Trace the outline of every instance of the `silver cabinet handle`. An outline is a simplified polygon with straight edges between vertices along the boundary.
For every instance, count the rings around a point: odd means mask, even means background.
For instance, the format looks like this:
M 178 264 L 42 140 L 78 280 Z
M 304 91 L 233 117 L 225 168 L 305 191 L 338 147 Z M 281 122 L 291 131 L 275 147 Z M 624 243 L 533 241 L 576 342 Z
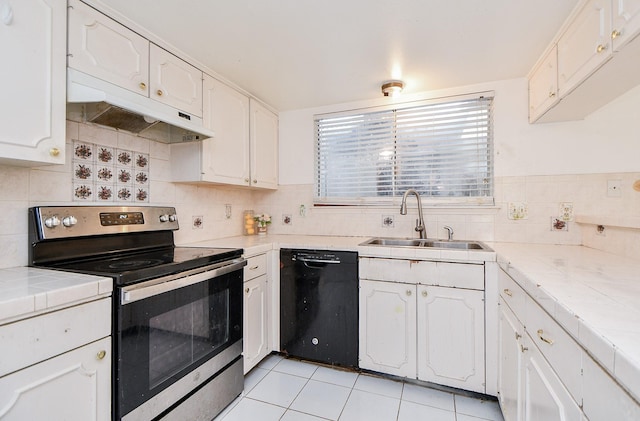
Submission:
M 512 297 L 513 295 L 512 291 L 509 289 L 507 288 L 502 291 L 507 295 L 507 296 Z
M 411 290 L 407 290 L 406 293 L 407 296 L 411 296 L 412 295 L 412 291 Z

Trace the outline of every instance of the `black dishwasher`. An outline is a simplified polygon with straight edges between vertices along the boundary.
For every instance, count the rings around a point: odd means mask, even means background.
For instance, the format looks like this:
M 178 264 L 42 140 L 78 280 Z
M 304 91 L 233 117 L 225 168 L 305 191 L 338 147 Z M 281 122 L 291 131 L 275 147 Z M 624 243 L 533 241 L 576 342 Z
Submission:
M 338 251 L 280 249 L 280 350 L 288 355 L 324 363 L 348 367 L 358 367 L 358 256 L 356 252 Z

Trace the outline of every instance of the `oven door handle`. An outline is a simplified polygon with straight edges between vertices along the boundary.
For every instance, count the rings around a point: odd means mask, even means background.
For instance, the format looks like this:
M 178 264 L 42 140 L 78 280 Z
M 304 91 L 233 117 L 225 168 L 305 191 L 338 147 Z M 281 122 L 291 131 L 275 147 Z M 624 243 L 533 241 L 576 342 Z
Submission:
M 219 263 L 188 271 L 155 279 L 121 288 L 121 305 L 126 305 L 147 298 L 184 287 L 196 284 L 241 269 L 248 264 L 245 258 L 240 258 L 229 262 Z

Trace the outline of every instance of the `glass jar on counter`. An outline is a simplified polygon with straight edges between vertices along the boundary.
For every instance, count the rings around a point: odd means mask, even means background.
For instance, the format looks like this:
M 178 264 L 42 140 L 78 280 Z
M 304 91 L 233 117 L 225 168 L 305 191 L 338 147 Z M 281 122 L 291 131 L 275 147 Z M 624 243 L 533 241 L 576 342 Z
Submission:
M 254 210 L 244 210 L 242 224 L 243 222 L 243 235 L 254 235 L 257 233 L 256 226 L 256 222 L 254 218 Z

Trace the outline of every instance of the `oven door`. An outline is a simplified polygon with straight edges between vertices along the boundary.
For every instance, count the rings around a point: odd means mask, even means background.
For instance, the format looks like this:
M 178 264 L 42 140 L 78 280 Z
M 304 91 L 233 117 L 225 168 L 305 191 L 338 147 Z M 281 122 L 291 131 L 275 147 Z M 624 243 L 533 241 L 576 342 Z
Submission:
M 247 264 L 243 258 L 233 261 L 179 275 L 170 276 L 125 287 L 118 288 L 119 302 L 116 307 L 114 347 L 115 360 L 114 411 L 118 420 L 137 408 L 148 419 L 157 416 L 185 397 L 192 390 L 185 390 L 185 381 L 189 388 L 197 387 L 190 379 L 180 380 L 194 370 L 202 366 L 194 381 L 203 383 L 213 374 L 206 367 L 222 368 L 240 355 L 242 347 L 242 267 Z M 216 358 L 226 359 L 215 364 L 210 361 Z M 160 393 L 156 402 L 150 402 Z M 205 373 L 200 380 L 200 370 Z

